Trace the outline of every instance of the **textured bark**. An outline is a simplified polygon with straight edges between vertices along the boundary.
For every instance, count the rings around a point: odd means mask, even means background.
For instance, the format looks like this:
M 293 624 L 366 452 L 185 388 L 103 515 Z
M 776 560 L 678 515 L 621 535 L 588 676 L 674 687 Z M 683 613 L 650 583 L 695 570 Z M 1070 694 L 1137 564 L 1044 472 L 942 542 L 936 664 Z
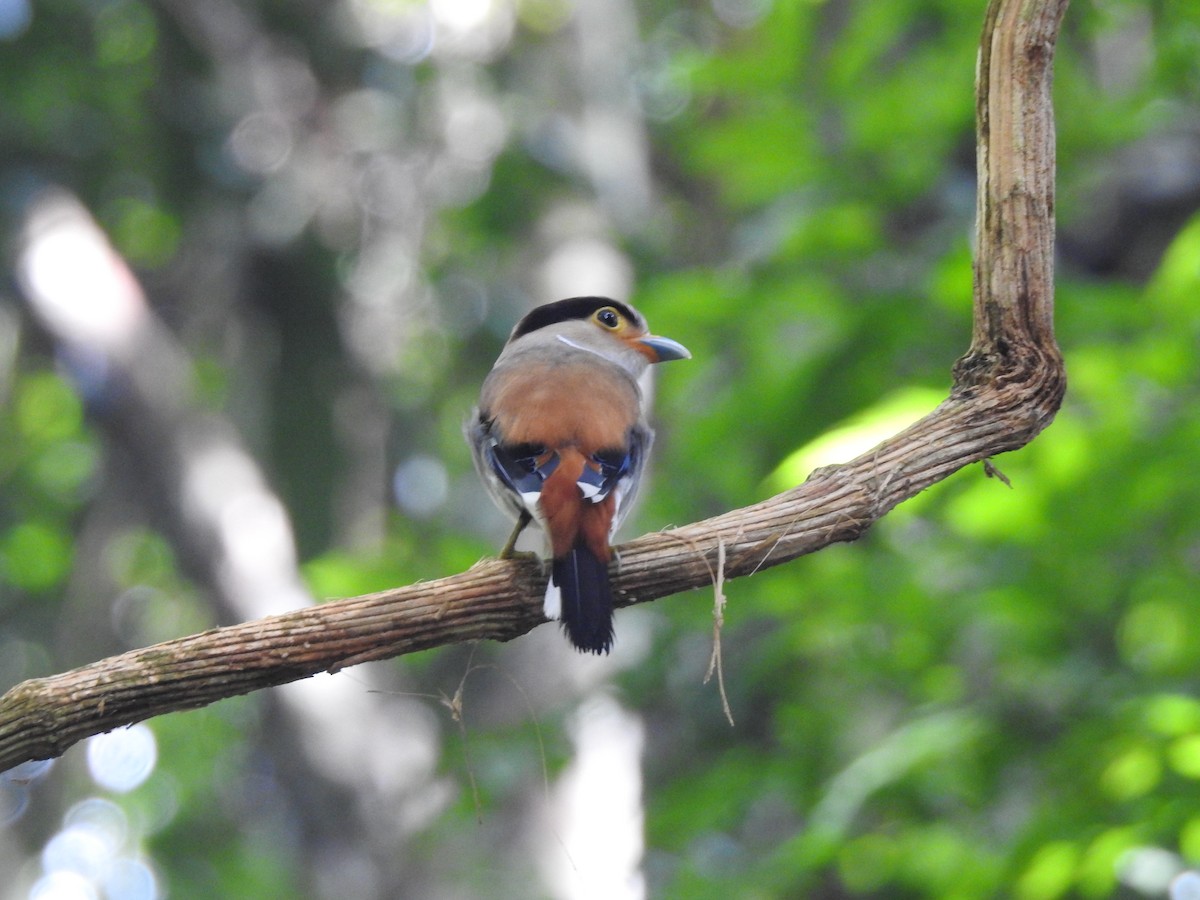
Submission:
M 966 465 L 1027 444 L 1053 419 L 1065 390 L 1065 374 L 1053 334 L 1054 130 L 1050 93 L 1054 44 L 1067 0 L 992 0 L 986 13 L 977 79 L 979 193 L 972 344 L 955 366 L 951 395 L 928 416 L 851 462 L 817 470 L 804 484 L 760 503 L 681 528 L 647 535 L 620 547 L 613 574 L 618 606 L 641 602 L 712 583 L 722 548 L 726 580 L 859 536 L 896 505 Z M 489 560 L 454 576 L 209 631 L 116 656 L 60 675 L 22 682 L 0 698 L 0 771 L 28 760 L 54 757 L 84 737 L 167 712 L 190 708 L 354 664 L 453 643 L 481 639 L 510 640 L 540 624 L 543 577 L 536 562 Z

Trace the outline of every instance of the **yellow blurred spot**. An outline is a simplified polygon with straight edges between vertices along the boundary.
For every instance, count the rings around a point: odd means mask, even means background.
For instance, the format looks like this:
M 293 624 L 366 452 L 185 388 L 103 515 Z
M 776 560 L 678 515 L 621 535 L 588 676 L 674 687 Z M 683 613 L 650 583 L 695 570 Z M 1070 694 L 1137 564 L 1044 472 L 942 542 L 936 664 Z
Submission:
M 1080 419 L 1062 415 L 1030 448 L 1032 458 L 1035 462 L 1039 484 L 1047 485 L 1068 486 L 1078 483 L 1089 476 L 1089 457 L 1094 451 L 1092 444 L 1094 437 L 1084 426 Z
M 29 591 L 46 590 L 61 582 L 68 574 L 72 560 L 72 546 L 67 536 L 59 529 L 51 525 L 35 522 L 23 522 L 10 529 L 0 542 L 0 564 L 5 578 L 12 584 Z
M 1045 845 L 1036 852 L 1025 871 L 1020 877 L 1015 887 L 1015 896 L 1021 900 L 1054 900 L 1066 893 L 1072 883 L 1079 858 L 1079 850 L 1073 842 L 1057 841 Z
M 1106 793 L 1118 800 L 1130 800 L 1144 795 L 1155 787 L 1161 779 L 1162 767 L 1158 757 L 1149 747 L 1139 746 L 1125 751 L 1110 762 L 1101 775 L 1100 782 Z
M 1136 604 L 1125 615 L 1118 628 L 1118 645 L 1122 658 L 1131 666 L 1143 671 L 1167 671 L 1185 661 L 1190 613 L 1178 603 L 1165 600 L 1151 600 Z
M 1076 876 L 1081 896 L 1106 897 L 1111 895 L 1115 886 L 1119 863 L 1123 856 L 1139 843 L 1135 829 L 1130 827 L 1118 827 L 1105 830 L 1091 842 L 1077 868 Z
M 1179 694 L 1160 694 L 1150 699 L 1145 712 L 1145 719 L 1148 726 L 1160 734 L 1172 736 L 1187 734 L 1200 730 L 1200 702 L 1190 696 Z
M 896 391 L 873 406 L 854 415 L 789 455 L 769 477 L 769 484 L 773 491 L 785 490 L 800 483 L 815 469 L 821 466 L 847 462 L 868 451 L 930 412 L 946 397 L 945 392 L 926 388 L 910 387 Z
M 81 430 L 83 414 L 81 403 L 72 389 L 57 375 L 48 372 L 31 374 L 20 381 L 15 403 L 15 421 L 20 434 L 27 440 L 38 445 L 73 437 Z
M 1183 776 L 1194 779 L 1200 779 L 1200 734 L 1192 734 L 1177 739 L 1168 747 L 1168 759 L 1172 768 Z
M 1180 850 L 1185 859 L 1194 864 L 1200 863 L 1200 816 L 1195 816 L 1190 819 L 1181 827 L 1179 838 L 1179 844 Z
M 1196 291 L 1200 284 L 1200 216 L 1191 220 L 1176 236 L 1164 256 L 1147 291 L 1147 297 L 1168 309 L 1176 307 L 1190 314 L 1193 310 Z
M 978 477 L 947 502 L 944 513 L 946 522 L 960 534 L 973 538 L 1036 541 L 1044 531 L 1043 494 L 1038 491 L 1022 489 L 1022 480 L 1015 475 L 1015 467 L 1002 462 L 998 467 L 1010 478 L 1013 487 L 1007 488 L 994 479 Z

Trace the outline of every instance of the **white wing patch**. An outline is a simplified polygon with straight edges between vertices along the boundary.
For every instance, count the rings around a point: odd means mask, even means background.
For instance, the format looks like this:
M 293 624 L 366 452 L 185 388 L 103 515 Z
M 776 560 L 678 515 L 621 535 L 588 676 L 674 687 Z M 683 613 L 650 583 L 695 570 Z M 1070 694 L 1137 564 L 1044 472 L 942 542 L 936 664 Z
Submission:
M 580 480 L 577 485 L 583 497 L 591 502 L 596 503 L 604 499 L 604 495 L 600 495 L 601 485 L 592 484 L 592 483 Z

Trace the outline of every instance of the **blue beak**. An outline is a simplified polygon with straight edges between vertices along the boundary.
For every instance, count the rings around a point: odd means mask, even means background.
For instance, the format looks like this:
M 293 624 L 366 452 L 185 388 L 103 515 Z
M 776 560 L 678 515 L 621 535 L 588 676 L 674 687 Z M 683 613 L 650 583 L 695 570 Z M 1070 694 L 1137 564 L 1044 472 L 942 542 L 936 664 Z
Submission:
M 637 339 L 636 343 L 640 344 L 652 351 L 654 358 L 654 362 L 663 362 L 682 359 L 691 359 L 691 353 L 681 344 L 668 338 L 650 335 Z

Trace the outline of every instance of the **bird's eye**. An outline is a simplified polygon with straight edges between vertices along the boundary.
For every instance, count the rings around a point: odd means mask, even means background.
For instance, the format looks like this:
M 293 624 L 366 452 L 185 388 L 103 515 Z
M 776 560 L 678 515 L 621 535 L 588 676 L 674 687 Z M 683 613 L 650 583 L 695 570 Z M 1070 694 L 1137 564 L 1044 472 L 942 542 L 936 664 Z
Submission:
M 610 329 L 615 329 L 620 325 L 621 321 L 619 313 L 611 307 L 604 307 L 595 314 L 595 319 L 604 326 Z

